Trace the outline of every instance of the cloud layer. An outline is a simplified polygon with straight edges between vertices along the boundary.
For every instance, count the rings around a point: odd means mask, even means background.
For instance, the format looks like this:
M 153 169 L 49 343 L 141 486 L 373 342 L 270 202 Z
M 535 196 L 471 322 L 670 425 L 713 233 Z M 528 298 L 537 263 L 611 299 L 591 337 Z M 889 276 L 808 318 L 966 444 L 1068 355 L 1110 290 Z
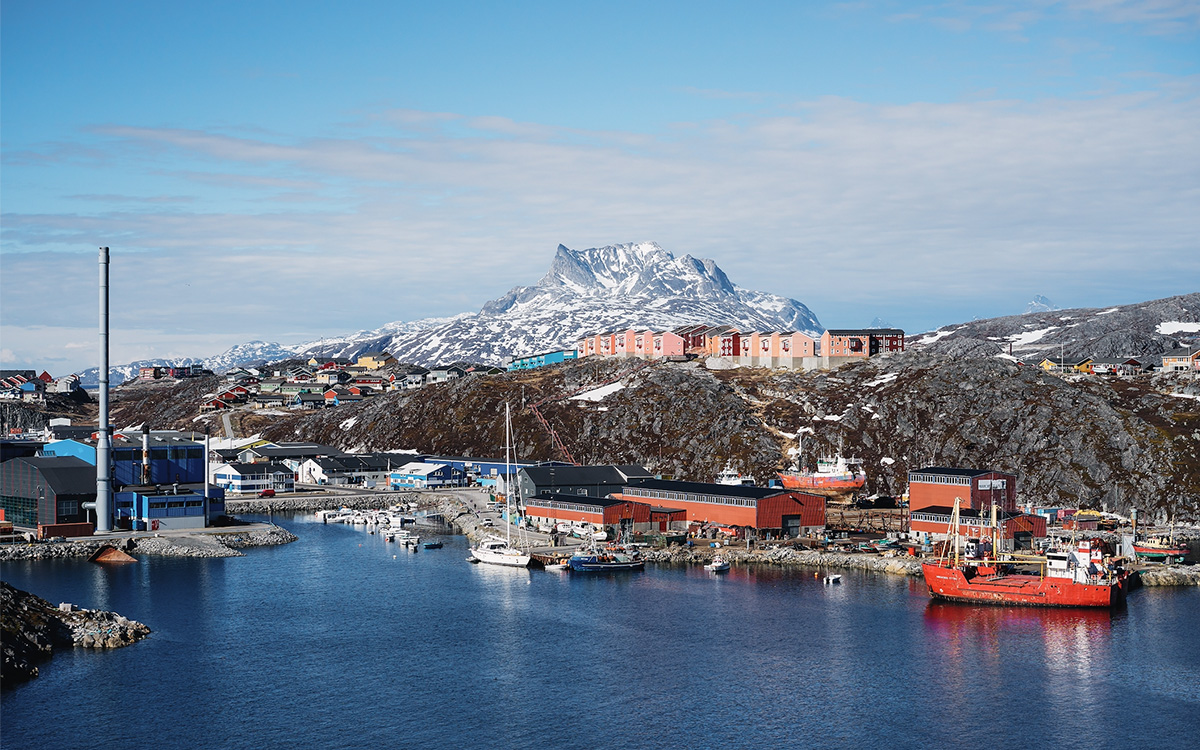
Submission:
M 1165 79 L 1154 92 L 1079 99 L 870 105 L 839 97 L 794 103 L 769 112 L 676 126 L 659 134 L 564 129 L 491 117 L 395 110 L 371 113 L 332 136 L 106 125 L 81 135 L 77 144 L 52 144 L 5 156 L 13 164 L 46 163 L 127 175 L 117 191 L 64 190 L 61 211 L 6 213 L 3 218 L 3 347 L 14 361 L 54 356 L 82 365 L 95 359 L 44 350 L 46 326 L 85 332 L 95 319 L 95 246 L 114 248 L 114 324 L 213 347 L 184 354 L 205 355 L 250 337 L 288 342 L 407 319 L 472 310 L 516 284 L 536 282 L 560 241 L 574 247 L 653 239 L 677 254 L 713 257 L 739 285 L 794 297 L 806 303 L 829 325 L 862 325 L 877 315 L 911 328 L 1018 310 L 1033 293 L 1046 293 L 1063 305 L 1107 304 L 1195 291 L 1200 275 L 1196 238 L 1200 236 L 1200 113 L 1194 80 Z M 152 175 L 152 189 L 137 191 L 138 175 Z M 1105 12 L 1135 12 L 1131 4 L 1115 2 Z M 1192 18 L 1165 7 L 1168 18 Z

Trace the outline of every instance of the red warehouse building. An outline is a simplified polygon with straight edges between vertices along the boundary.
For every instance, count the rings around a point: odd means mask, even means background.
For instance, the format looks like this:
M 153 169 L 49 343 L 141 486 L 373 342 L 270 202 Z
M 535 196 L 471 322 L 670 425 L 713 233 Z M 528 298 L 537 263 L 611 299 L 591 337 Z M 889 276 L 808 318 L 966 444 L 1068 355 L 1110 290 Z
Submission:
M 1017 512 L 1016 491 L 1018 475 L 996 471 L 972 469 L 939 467 L 927 467 L 909 472 L 909 506 L 912 511 L 928 507 L 953 507 L 956 497 L 962 500 L 961 507 L 980 510 L 995 504 L 1005 511 L 1012 513 Z
M 1047 523 L 1045 517 L 1004 511 L 999 511 L 997 520 L 1000 527 L 1000 550 L 1033 549 L 1035 540 L 1047 538 Z M 911 511 L 909 526 L 910 534 L 923 536 L 932 542 L 944 541 L 951 535 L 950 524 L 953 507 L 954 506 L 930 506 Z M 990 511 L 960 508 L 959 533 L 969 540 L 989 540 L 992 536 Z
M 728 527 L 751 528 L 792 537 L 822 534 L 825 526 L 825 497 L 792 490 L 653 479 L 647 479 L 625 486 L 617 498 L 653 505 L 666 505 L 684 510 L 689 521 L 710 523 Z
M 536 522 L 553 523 L 561 522 L 580 523 L 586 522 L 598 526 L 619 526 L 634 524 L 649 524 L 651 520 L 651 505 L 612 497 L 600 498 L 579 495 L 552 493 L 541 493 L 524 500 L 525 515 Z

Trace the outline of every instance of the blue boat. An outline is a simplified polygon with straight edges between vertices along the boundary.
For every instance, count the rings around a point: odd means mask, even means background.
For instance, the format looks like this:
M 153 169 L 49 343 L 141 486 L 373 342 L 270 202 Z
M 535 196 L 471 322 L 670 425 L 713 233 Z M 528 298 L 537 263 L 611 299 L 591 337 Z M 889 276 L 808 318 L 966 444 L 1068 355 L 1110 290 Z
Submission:
M 439 541 L 427 541 L 422 544 L 424 549 L 439 549 L 443 547 L 443 542 Z
M 644 570 L 644 560 L 628 553 L 612 551 L 602 551 L 588 550 L 572 556 L 568 561 L 571 571 L 585 573 L 601 573 Z

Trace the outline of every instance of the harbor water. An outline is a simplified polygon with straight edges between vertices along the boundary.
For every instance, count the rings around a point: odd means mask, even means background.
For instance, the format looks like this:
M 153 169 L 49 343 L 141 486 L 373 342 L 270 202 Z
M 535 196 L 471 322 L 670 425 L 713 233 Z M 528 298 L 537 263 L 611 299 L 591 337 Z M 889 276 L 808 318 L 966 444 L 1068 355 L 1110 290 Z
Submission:
M 1116 612 L 974 607 L 931 602 L 920 579 L 842 571 L 842 585 L 824 585 L 817 571 L 760 567 L 713 575 L 698 566 L 648 566 L 645 572 L 595 577 L 468 564 L 466 539 L 445 536 L 445 548 L 410 553 L 358 528 L 276 515 L 274 520 L 299 535 L 299 542 L 224 559 L 153 558 L 107 568 L 80 560 L 2 563 L 3 580 L 52 601 L 115 611 L 153 628 L 147 640 L 112 652 L 64 649 L 42 665 L 39 678 L 4 693 L 0 707 L 0 745 L 6 748 L 249 748 L 486 747 L 490 748 L 879 747 L 1074 747 L 1195 746 L 1200 739 L 1200 589 L 1143 588 Z

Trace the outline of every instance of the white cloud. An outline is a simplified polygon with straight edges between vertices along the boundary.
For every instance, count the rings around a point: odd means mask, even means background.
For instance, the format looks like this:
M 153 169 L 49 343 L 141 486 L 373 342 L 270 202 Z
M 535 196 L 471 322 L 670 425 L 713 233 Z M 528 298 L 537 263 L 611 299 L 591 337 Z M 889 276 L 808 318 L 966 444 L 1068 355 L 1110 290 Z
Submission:
M 674 252 L 714 258 L 737 284 L 800 298 L 831 324 L 885 295 L 928 307 L 932 299 L 978 304 L 1019 288 L 1055 289 L 1055 299 L 1086 297 L 1088 305 L 1117 302 L 1096 294 L 1119 289 L 1133 300 L 1194 290 L 1200 275 L 1194 240 L 1200 233 L 1194 198 L 1200 190 L 1200 115 L 1194 81 L 1167 79 L 1157 93 L 1027 103 L 1004 101 L 874 106 L 838 97 L 800 103 L 767 116 L 684 124 L 663 135 L 582 131 L 443 113 L 382 112 L 362 123 L 370 137 L 319 138 L 109 125 L 101 142 L 74 149 L 55 146 L 49 157 L 74 159 L 80 169 L 108 169 L 115 160 L 136 171 L 177 164 L 162 195 L 206 195 L 220 182 L 237 199 L 119 203 L 90 213 L 6 213 L 4 219 L 2 316 L 9 335 L 23 325 L 78 327 L 80 320 L 95 320 L 95 245 L 114 247 L 114 325 L 205 339 L 216 352 L 238 342 L 234 335 L 291 343 L 281 333 L 305 332 L 291 341 L 470 309 L 518 284 L 532 283 L 543 273 L 558 241 L 577 247 L 651 238 Z M 856 283 L 827 284 L 830 271 Z

